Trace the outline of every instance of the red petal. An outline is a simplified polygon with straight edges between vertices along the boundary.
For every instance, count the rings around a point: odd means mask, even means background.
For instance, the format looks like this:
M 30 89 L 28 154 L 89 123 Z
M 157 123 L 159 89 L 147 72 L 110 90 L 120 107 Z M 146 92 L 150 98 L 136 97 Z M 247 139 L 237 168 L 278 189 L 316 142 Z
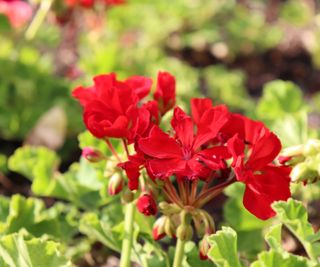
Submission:
M 147 167 L 154 177 L 159 178 L 165 178 L 169 176 L 182 171 L 186 169 L 186 163 L 188 162 L 178 159 L 160 159 L 158 160 L 152 160 L 148 161 Z
M 169 73 L 167 72 L 159 72 L 158 75 L 157 82 L 157 86 L 156 90 L 154 94 L 154 98 L 159 104 L 159 108 L 162 114 L 166 113 L 169 110 L 174 107 L 175 103 L 176 91 L 176 84 L 175 77 Z
M 217 106 L 206 111 L 201 118 L 200 122 L 198 126 L 198 130 L 197 135 L 194 146 L 195 150 L 197 148 L 211 139 L 215 138 L 222 128 L 228 121 L 230 115 L 226 107 L 224 106 Z
M 194 128 L 193 123 L 190 117 L 185 114 L 179 107 L 176 107 L 174 111 L 173 119 L 172 119 L 171 123 L 176 133 L 177 138 L 178 138 L 184 148 L 191 149 L 193 144 L 194 136 Z
M 95 88 L 93 87 L 89 88 L 85 88 L 81 86 L 73 90 L 72 95 L 74 98 L 78 99 L 80 103 L 82 106 L 86 106 L 89 102 L 95 99 L 96 95 Z
M 274 201 L 287 200 L 291 196 L 290 189 L 290 177 L 289 179 L 290 168 L 284 167 L 268 166 L 263 170 L 263 174 L 254 175 L 248 180 L 244 196 L 243 202 L 245 207 L 253 214 L 259 218 L 264 220 L 269 218 L 275 215 L 275 212 L 272 210 L 271 205 Z
M 130 76 L 125 82 L 133 91 L 138 97 L 140 99 L 144 98 L 145 97 L 149 94 L 152 84 L 152 80 L 149 78 L 141 76 Z
M 246 165 L 251 168 L 255 170 L 258 170 L 273 161 L 279 153 L 281 149 L 281 145 L 280 141 L 275 134 L 272 133 L 268 131 L 266 131 L 265 135 L 261 138 L 259 139 L 253 144 L 251 153 L 248 161 Z
M 139 147 L 143 153 L 144 153 L 150 156 L 161 159 L 161 158 L 165 159 L 166 158 L 182 158 L 181 149 L 177 142 L 167 134 L 162 131 L 158 126 L 154 126 L 151 131 L 149 136 L 150 137 L 142 138 L 138 141 L 139 145 Z
M 212 107 L 212 100 L 208 98 L 194 98 L 192 99 L 191 100 L 191 105 L 192 117 L 195 123 L 197 124 L 199 123 L 202 116 L 205 112 L 206 111 Z

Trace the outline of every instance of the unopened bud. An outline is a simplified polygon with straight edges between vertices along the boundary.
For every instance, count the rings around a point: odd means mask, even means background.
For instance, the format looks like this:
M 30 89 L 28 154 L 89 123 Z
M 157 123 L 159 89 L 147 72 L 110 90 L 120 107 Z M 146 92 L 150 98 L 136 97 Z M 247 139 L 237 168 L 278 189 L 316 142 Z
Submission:
M 138 210 L 146 216 L 154 215 L 158 212 L 156 203 L 154 199 L 150 194 L 146 193 L 144 193 L 138 198 L 137 205 Z
M 296 145 L 298 146 L 293 146 L 286 148 L 282 151 L 281 156 L 289 157 L 293 157 L 298 156 L 303 154 L 304 146 L 302 145 Z
M 111 177 L 109 181 L 108 187 L 108 191 L 109 195 L 115 195 L 119 193 L 123 188 L 124 184 L 124 180 L 121 175 L 120 173 L 116 172 Z
M 303 150 L 303 154 L 306 156 L 312 156 L 317 154 L 320 153 L 320 140 L 312 139 L 310 140 L 308 140 L 306 144 L 304 146 Z
M 122 191 L 121 199 L 123 203 L 129 203 L 133 201 L 134 197 L 134 193 L 130 190 L 127 187 L 126 189 Z
M 103 153 L 99 150 L 95 148 L 89 147 L 84 147 L 82 151 L 82 156 L 88 160 L 90 162 L 94 163 L 99 162 L 105 159 L 107 159 L 106 158 Z
M 164 230 L 166 235 L 170 237 L 175 237 L 175 228 L 173 222 L 170 217 L 166 216 L 165 218 L 166 218 L 164 226 Z
M 177 205 L 174 203 L 170 203 L 170 204 L 164 201 L 159 203 L 159 207 L 161 211 L 161 213 L 165 214 L 166 215 L 170 215 L 175 214 L 180 212 L 181 210 L 178 205 Z
M 158 218 L 154 224 L 152 232 L 153 238 L 155 240 L 159 240 L 166 236 L 165 231 L 165 226 L 166 218 L 167 217 L 163 216 L 159 218 Z
M 308 183 L 309 182 L 313 182 L 319 175 L 317 170 L 313 169 L 311 165 L 307 162 L 303 162 L 298 164 L 292 169 L 290 176 L 291 176 L 292 183 L 293 182 L 304 182 Z
M 189 224 L 180 224 L 177 229 L 177 236 L 180 240 L 185 241 L 191 240 L 191 239 L 193 235 L 193 230 L 191 225 Z
M 199 256 L 201 260 L 207 260 L 208 258 L 208 256 L 207 255 L 210 248 L 210 245 L 207 240 L 208 235 L 205 235 L 203 239 L 199 242 Z
M 286 163 L 292 159 L 292 156 L 279 156 L 278 159 L 279 163 L 282 165 L 286 164 Z

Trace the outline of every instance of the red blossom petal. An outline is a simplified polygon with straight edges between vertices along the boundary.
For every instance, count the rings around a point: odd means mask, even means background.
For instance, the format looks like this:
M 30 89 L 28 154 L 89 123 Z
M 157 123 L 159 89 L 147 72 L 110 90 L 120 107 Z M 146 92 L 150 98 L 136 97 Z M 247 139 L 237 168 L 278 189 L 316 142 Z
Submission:
M 152 80 L 149 78 L 141 76 L 130 76 L 125 82 L 133 91 L 138 97 L 140 100 L 148 95 L 150 91 L 152 84 Z
M 275 134 L 272 133 L 266 130 L 266 131 L 265 135 L 261 138 L 259 139 L 253 144 L 252 149 L 250 156 L 246 165 L 251 168 L 255 170 L 258 170 L 264 166 L 272 162 L 276 157 L 279 153 L 281 149 L 281 145 L 280 141 Z
M 176 173 L 181 173 L 179 172 L 185 171 L 187 162 L 182 160 L 178 158 L 174 158 L 172 159 L 157 159 L 149 160 L 147 164 L 147 169 L 148 167 L 149 172 L 151 172 L 154 177 L 159 178 L 165 178 L 170 176 Z
M 193 123 L 190 117 L 185 114 L 179 107 L 176 107 L 174 111 L 173 119 L 172 119 L 171 123 L 176 133 L 176 137 L 178 138 L 182 145 L 185 149 L 189 149 L 191 150 L 193 144 L 194 136 L 194 128 Z
M 176 81 L 174 76 L 167 72 L 159 72 L 158 75 L 157 82 L 157 86 L 156 90 L 154 94 L 154 98 L 159 104 L 159 109 L 162 114 L 164 114 L 172 108 L 174 107 L 176 100 L 175 101 L 176 93 Z
M 86 106 L 89 102 L 94 100 L 96 95 L 95 88 L 93 87 L 89 88 L 79 87 L 75 89 L 74 89 L 72 93 L 72 96 L 79 100 L 79 101 L 82 106 Z
M 199 147 L 211 139 L 215 138 L 225 124 L 228 122 L 230 115 L 226 107 L 222 105 L 221 106 L 217 106 L 210 109 L 205 112 L 201 118 L 200 122 L 199 122 L 197 135 L 194 146 L 195 149 Z
M 182 158 L 181 149 L 178 143 L 172 138 L 167 134 L 162 131 L 158 126 L 154 126 L 151 131 L 149 137 L 143 138 L 142 138 L 138 141 L 139 145 L 139 147 L 143 153 L 144 153 L 150 156 L 161 159 L 170 158 Z
M 198 125 L 202 116 L 205 112 L 206 111 L 212 107 L 212 100 L 208 98 L 195 98 L 191 99 L 191 107 L 192 117 L 195 123 Z
M 239 138 L 238 134 L 237 134 L 228 140 L 227 144 L 228 150 L 231 154 L 233 159 L 232 165 L 233 167 L 238 166 L 240 165 L 236 163 L 239 161 L 239 157 L 244 157 L 245 145 L 243 141 Z
M 281 167 L 273 166 L 267 166 L 262 172 L 262 174 L 253 175 L 246 184 L 246 188 L 244 196 L 243 203 L 247 210 L 259 218 L 265 220 L 275 215 L 275 212 L 272 210 L 271 205 L 274 201 L 287 200 L 291 196 L 290 189 L 290 177 L 289 179 L 290 168 L 282 166 Z

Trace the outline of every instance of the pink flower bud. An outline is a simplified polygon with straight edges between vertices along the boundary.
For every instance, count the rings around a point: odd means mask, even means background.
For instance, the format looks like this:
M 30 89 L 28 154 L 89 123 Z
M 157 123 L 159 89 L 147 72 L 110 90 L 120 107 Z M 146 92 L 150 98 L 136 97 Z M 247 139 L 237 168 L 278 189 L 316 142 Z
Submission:
M 199 246 L 199 256 L 201 260 L 207 260 L 208 258 L 207 254 L 210 248 L 210 246 L 207 240 L 207 235 L 205 235 L 203 239 L 200 241 Z
M 157 241 L 158 240 L 162 239 L 166 235 L 164 230 L 166 219 L 167 218 L 163 216 L 156 220 L 156 222 L 154 224 L 152 232 L 153 238 L 153 239 Z
M 278 160 L 281 165 L 283 165 L 292 159 L 292 157 L 290 156 L 280 156 L 279 155 Z
M 114 173 L 111 177 L 109 181 L 108 187 L 108 191 L 109 195 L 115 195 L 119 193 L 123 188 L 124 184 L 124 180 L 123 179 L 119 173 Z
M 95 163 L 105 159 L 105 157 L 102 152 L 94 148 L 90 147 L 84 147 L 82 151 L 82 156 L 88 160 L 89 161 L 93 163 Z
M 154 215 L 158 212 L 156 203 L 154 199 L 150 194 L 146 193 L 145 193 L 138 198 L 137 205 L 138 210 L 146 216 Z

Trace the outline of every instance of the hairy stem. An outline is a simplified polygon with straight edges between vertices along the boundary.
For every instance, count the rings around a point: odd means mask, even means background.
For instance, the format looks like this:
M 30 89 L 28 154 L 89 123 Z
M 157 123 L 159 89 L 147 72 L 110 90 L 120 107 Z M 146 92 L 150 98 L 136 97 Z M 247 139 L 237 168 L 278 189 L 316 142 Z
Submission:
M 114 148 L 112 144 L 109 140 L 110 139 L 105 139 L 106 142 L 113 155 L 116 157 L 119 162 L 121 162 L 121 160 L 118 154 Z
M 33 19 L 25 33 L 25 38 L 28 40 L 32 40 L 35 36 L 38 30 L 45 19 L 45 18 L 49 11 L 54 0 L 42 0 L 36 14 Z
M 125 216 L 124 223 L 125 221 L 124 230 L 124 238 L 122 242 L 121 258 L 119 267 L 130 267 L 131 259 L 131 253 L 133 241 L 133 227 L 134 223 L 135 207 L 134 202 L 131 202 L 126 205 Z
M 173 265 L 173 267 L 182 267 L 182 262 L 184 254 L 185 241 L 182 240 L 178 238 L 177 241 L 175 255 Z

